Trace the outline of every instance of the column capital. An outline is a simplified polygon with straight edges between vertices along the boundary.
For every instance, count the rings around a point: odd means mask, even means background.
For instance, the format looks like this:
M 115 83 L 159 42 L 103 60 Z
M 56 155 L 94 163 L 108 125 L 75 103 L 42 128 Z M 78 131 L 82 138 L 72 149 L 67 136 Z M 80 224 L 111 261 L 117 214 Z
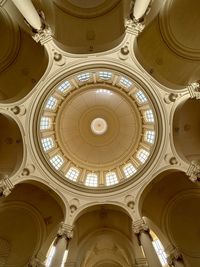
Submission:
M 73 236 L 73 226 L 66 224 L 63 222 L 62 223 L 61 221 L 60 226 L 58 230 L 57 236 L 60 237 L 65 237 L 67 239 L 71 239 Z
M 40 30 L 31 37 L 38 43 L 39 41 L 42 45 L 51 40 L 52 40 L 52 36 L 53 34 L 51 28 L 48 26 L 44 27 L 46 28 Z
M 129 32 L 135 35 L 136 36 L 138 36 L 143 30 L 145 26 L 145 24 L 141 22 L 137 21 L 139 20 L 129 18 L 129 20 L 128 18 L 125 22 L 125 27 L 127 30 L 127 32 Z
M 193 98 L 200 99 L 200 85 L 199 80 L 198 82 L 194 82 L 188 85 L 187 87 L 191 98 Z
M 182 255 L 178 249 L 174 248 L 172 252 L 171 252 L 167 258 L 167 263 L 171 266 L 173 266 L 175 263 L 175 261 L 182 261 Z
M 200 182 L 200 163 L 197 161 L 191 161 L 191 162 L 189 166 L 187 172 L 186 170 L 186 175 L 190 177 L 188 178 L 193 182 Z
M 10 194 L 14 187 L 14 186 L 9 178 L 2 178 L 4 179 L 0 180 L 0 198 L 6 197 Z
M 28 265 L 28 267 L 45 267 L 45 264 L 40 261 L 37 257 L 33 257 L 30 261 Z
M 143 231 L 148 232 L 149 232 L 149 228 L 145 221 L 141 218 L 141 219 L 138 220 L 133 222 L 132 227 L 133 230 L 135 234 L 138 234 Z

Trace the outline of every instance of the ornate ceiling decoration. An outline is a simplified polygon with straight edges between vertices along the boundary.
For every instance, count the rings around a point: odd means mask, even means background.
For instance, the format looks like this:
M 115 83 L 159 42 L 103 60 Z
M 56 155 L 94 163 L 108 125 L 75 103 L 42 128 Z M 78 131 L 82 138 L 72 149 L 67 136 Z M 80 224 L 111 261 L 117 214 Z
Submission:
M 129 77 L 118 72 L 107 69 L 82 71 L 70 76 L 56 84 L 43 102 L 38 120 L 39 145 L 43 155 L 53 170 L 63 178 L 71 183 L 75 183 L 81 186 L 91 188 L 109 188 L 133 178 L 144 168 L 151 157 L 157 140 L 157 120 L 153 105 L 147 93 Z

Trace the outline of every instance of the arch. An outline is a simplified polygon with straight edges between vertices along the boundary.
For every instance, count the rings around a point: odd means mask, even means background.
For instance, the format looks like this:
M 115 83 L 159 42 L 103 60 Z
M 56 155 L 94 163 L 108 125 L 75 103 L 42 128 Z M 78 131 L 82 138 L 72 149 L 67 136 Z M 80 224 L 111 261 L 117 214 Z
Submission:
M 177 152 L 182 159 L 186 161 L 199 160 L 200 158 L 200 142 L 199 138 L 200 134 L 200 108 L 199 101 L 195 99 L 188 99 L 178 105 L 174 113 L 173 120 L 173 139 L 175 148 Z
M 0 125 L 1 129 L 0 134 L 0 144 L 1 142 L 0 151 L 1 156 L 0 165 L 0 179 L 5 178 L 11 176 L 19 170 L 24 158 L 24 144 L 22 134 L 20 127 L 20 125 L 12 118 L 7 114 L 1 111 L 0 116 Z
M 113 261 L 120 266 L 126 267 L 130 266 L 130 264 L 134 262 L 133 249 L 132 245 L 128 239 L 123 235 L 119 232 L 112 229 L 104 229 L 102 230 L 98 230 L 94 232 L 91 233 L 82 243 L 78 249 L 78 262 L 80 258 L 81 267 L 85 267 L 96 266 L 102 262 L 107 262 L 110 260 L 112 263 Z M 98 248 L 98 239 L 102 239 L 101 238 L 102 235 L 103 237 L 104 242 L 109 242 L 105 237 L 109 237 L 107 238 L 113 240 L 115 244 L 115 247 L 110 247 L 112 246 L 112 242 L 110 242 L 111 246 L 107 246 L 107 248 L 102 250 Z M 84 254 L 84 250 L 89 252 L 85 258 L 85 259 L 81 261 L 81 257 L 82 258 Z M 90 251 L 93 250 L 97 252 L 95 256 L 96 257 L 91 257 L 92 252 Z M 101 253 L 98 253 L 98 249 L 99 251 Z
M 67 210 L 64 202 L 61 197 L 57 194 L 55 190 L 44 184 L 40 182 L 36 181 L 32 177 L 32 179 L 21 182 L 16 184 L 12 192 L 4 201 L 22 201 L 30 205 L 37 210 L 41 217 L 44 223 L 45 227 L 46 234 L 44 239 L 37 251 L 38 254 L 44 255 L 44 259 L 45 261 L 45 256 L 51 244 L 57 233 L 58 228 L 61 222 L 65 220 Z
M 0 32 L 2 36 L 4 36 L 0 45 L 1 50 L 0 57 L 0 102 L 5 103 L 9 103 L 14 102 L 19 100 L 28 94 L 33 88 L 37 83 L 44 73 L 47 68 L 48 62 L 48 56 L 44 47 L 37 43 L 31 38 L 30 34 L 25 31 L 22 27 L 17 24 L 14 12 L 12 11 L 13 6 L 5 5 L 5 7 L 0 9 L 0 19 L 1 23 Z
M 81 7 L 71 1 L 56 0 L 54 3 L 54 7 L 55 41 L 56 45 L 65 51 L 72 53 L 80 54 L 87 53 L 93 53 L 100 52 L 111 49 L 119 44 L 123 40 L 125 30 L 124 25 L 124 13 L 128 13 L 127 6 L 124 1 L 118 0 L 111 0 L 98 6 L 90 8 Z M 82 28 L 81 34 L 79 30 L 81 26 Z M 125 11 L 122 12 L 124 6 Z M 115 20 L 115 26 L 113 23 Z
M 194 0 L 190 2 L 186 1 L 181 2 L 169 0 L 170 1 L 164 1 L 163 7 L 157 16 L 152 20 L 138 37 L 134 47 L 135 54 L 138 60 L 146 70 L 149 73 L 158 81 L 162 84 L 174 89 L 181 89 L 191 82 L 199 79 L 199 60 L 200 54 L 199 37 L 194 28 L 194 23 L 196 26 L 199 22 L 198 17 L 199 2 Z
M 5 257 L 5 263 L 9 265 L 17 266 L 21 266 L 27 264 L 30 258 L 38 252 L 45 238 L 46 234 L 45 224 L 43 219 L 41 215 L 36 208 L 23 201 L 19 200 L 11 200 L 7 202 L 6 201 L 0 202 L 0 237 L 7 241 L 10 248 L 8 252 L 8 257 Z M 13 228 L 13 219 L 15 220 Z
M 197 202 L 193 199 L 188 200 L 191 208 L 187 205 L 186 205 L 184 201 L 178 202 L 179 195 L 188 195 L 190 191 L 200 192 L 197 185 L 191 182 L 183 171 L 173 169 L 175 170 L 170 170 L 159 173 L 147 186 L 143 191 L 140 197 L 139 208 L 141 216 L 146 217 L 149 224 L 161 240 L 169 253 L 175 248 L 179 248 L 183 254 L 184 259 L 188 260 L 192 262 L 191 266 L 198 266 L 199 262 L 192 258 L 194 255 L 185 251 L 186 246 L 184 242 L 181 243 L 182 247 L 180 245 L 180 240 L 188 240 L 188 237 L 185 238 L 185 233 L 189 226 L 193 227 L 193 237 L 196 230 L 197 232 L 197 226 L 192 224 L 191 222 L 198 213 L 198 206 Z M 169 214 L 169 207 L 170 205 L 175 205 L 169 216 L 165 214 Z M 173 229 L 173 239 L 170 233 Z M 177 227 L 175 232 L 174 224 Z M 197 247 L 194 244 L 190 246 Z M 184 210 L 186 215 L 184 218 Z M 189 217 L 191 220 L 188 221 Z M 179 238 L 182 236 L 183 239 Z M 169 221 L 169 217 L 170 219 L 170 224 Z M 188 219 L 186 218 L 188 215 Z
M 132 243 L 132 221 L 130 217 L 121 209 L 114 207 L 114 205 L 97 205 L 87 209 L 87 211 L 78 218 L 74 224 L 74 235 L 73 239 L 70 244 L 69 253 L 69 259 L 77 259 L 81 267 L 82 266 L 95 266 L 101 259 L 107 260 L 112 258 L 112 255 L 116 255 L 117 262 L 122 266 L 128 266 L 135 262 L 134 253 L 134 247 Z M 102 258 L 97 256 L 101 254 Z M 95 255 L 95 262 L 94 259 L 94 253 Z M 120 223 L 123 221 L 123 224 Z
M 103 200 L 102 202 L 94 202 L 88 203 L 84 205 L 79 207 L 74 214 L 73 218 L 71 222 L 71 226 L 72 224 L 73 226 L 80 217 L 88 212 L 90 212 L 105 206 L 115 210 L 121 211 L 123 213 L 127 215 L 131 218 L 133 217 L 132 212 L 132 211 L 129 207 L 124 204 L 123 204 L 120 202 L 107 201 L 106 204 Z

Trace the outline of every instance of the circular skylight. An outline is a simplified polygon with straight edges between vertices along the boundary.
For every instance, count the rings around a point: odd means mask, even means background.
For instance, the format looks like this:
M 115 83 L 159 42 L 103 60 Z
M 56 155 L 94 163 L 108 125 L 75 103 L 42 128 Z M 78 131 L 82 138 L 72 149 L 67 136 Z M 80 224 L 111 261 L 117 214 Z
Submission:
M 135 177 L 144 167 L 149 160 L 154 148 L 157 137 L 156 117 L 152 103 L 145 91 L 130 78 L 120 73 L 109 70 L 98 70 L 84 71 L 68 77 L 55 86 L 49 95 L 45 98 L 39 118 L 38 126 L 39 132 L 39 141 L 42 152 L 48 162 L 54 171 L 66 180 L 73 183 L 90 188 L 108 188 L 115 186 Z

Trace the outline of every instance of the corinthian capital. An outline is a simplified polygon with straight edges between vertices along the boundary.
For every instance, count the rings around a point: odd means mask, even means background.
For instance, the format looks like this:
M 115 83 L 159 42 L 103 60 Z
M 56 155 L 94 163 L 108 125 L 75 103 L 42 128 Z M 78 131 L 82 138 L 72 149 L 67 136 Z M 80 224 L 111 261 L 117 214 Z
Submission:
M 175 248 L 170 254 L 167 258 L 167 263 L 168 261 L 169 266 L 174 266 L 176 261 L 182 261 L 182 256 L 179 250 Z
M 38 257 L 33 257 L 30 261 L 28 265 L 28 267 L 45 267 L 45 264 L 43 263 L 38 259 L 36 258 Z
M 142 218 L 138 220 L 133 222 L 133 223 L 132 227 L 135 234 L 139 234 L 141 231 L 145 231 L 147 232 L 149 231 L 149 227 L 148 226 L 144 221 Z
M 5 197 L 9 195 L 14 187 L 12 183 L 9 178 L 3 178 L 0 182 L 0 197 Z
M 51 40 L 52 40 L 52 31 L 50 27 L 46 26 L 45 28 L 40 30 L 31 37 L 37 42 L 40 42 L 42 45 Z
M 192 83 L 187 87 L 190 94 L 190 97 L 193 98 L 200 99 L 200 86 L 199 82 L 194 82 Z
M 70 225 L 66 224 L 63 222 L 62 221 L 58 230 L 58 234 L 57 232 L 58 237 L 65 237 L 67 239 L 71 239 L 73 236 L 73 230 L 72 232 L 73 227 Z
M 137 36 L 142 32 L 145 26 L 144 23 L 138 21 L 134 19 L 127 19 L 125 22 L 125 26 L 127 30 L 128 30 L 133 34 Z
M 186 173 L 186 175 L 188 175 L 190 180 L 193 182 L 199 182 L 200 180 L 200 165 L 198 161 L 192 161 L 190 164 Z

